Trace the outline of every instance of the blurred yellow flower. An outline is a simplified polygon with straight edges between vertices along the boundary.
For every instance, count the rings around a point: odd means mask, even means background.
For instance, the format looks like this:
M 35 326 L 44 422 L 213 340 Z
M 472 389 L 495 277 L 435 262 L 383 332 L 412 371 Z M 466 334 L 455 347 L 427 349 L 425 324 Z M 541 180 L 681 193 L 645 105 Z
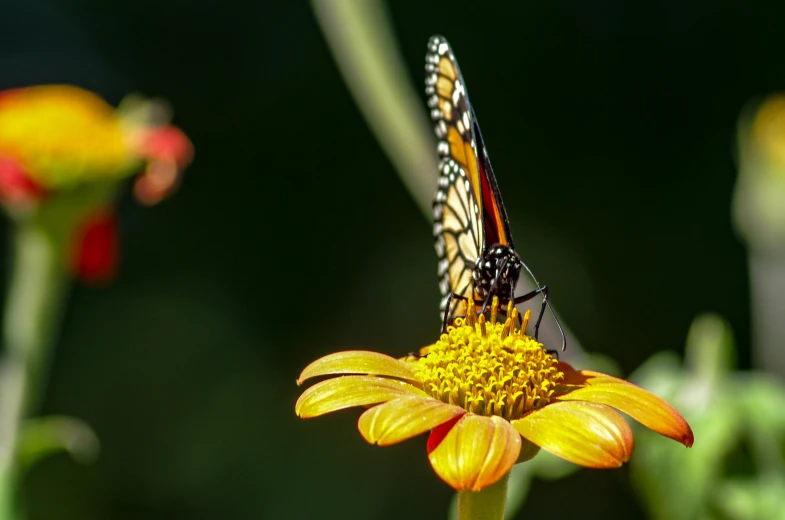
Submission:
M 775 95 L 766 99 L 758 109 L 753 122 L 751 137 L 763 154 L 778 167 L 777 170 L 781 172 L 785 171 L 785 95 Z
M 135 197 L 144 204 L 154 204 L 170 194 L 178 185 L 181 172 L 193 158 L 193 145 L 181 130 L 168 124 L 168 113 L 161 103 L 134 97 L 127 98 L 116 110 L 95 94 L 74 86 L 62 85 L 44 85 L 0 91 L 0 202 L 12 217 L 46 227 L 50 237 L 62 251 L 69 270 L 86 281 L 105 281 L 115 273 L 118 254 L 117 227 L 111 200 L 116 186 L 121 180 L 141 171 L 134 184 Z
M 49 189 L 55 189 L 98 178 L 111 177 L 131 173 L 137 158 L 132 155 L 119 118 L 112 107 L 90 92 L 72 86 L 40 86 L 9 91 L 0 94 L 0 149 L 5 156 L 15 158 L 34 182 Z
M 733 219 L 737 231 L 750 247 L 753 253 L 758 252 L 763 253 L 759 260 L 764 260 L 761 266 L 768 264 L 774 258 L 781 257 L 785 251 L 785 159 L 785 93 L 778 93 L 748 103 L 740 113 L 737 135 L 738 157 L 738 176 L 733 197 Z M 756 271 L 759 263 L 754 257 L 750 267 Z
M 518 462 L 530 459 L 542 448 L 573 463 L 592 468 L 613 468 L 629 460 L 634 445 L 630 427 L 614 408 L 629 415 L 645 426 L 690 448 L 694 435 L 684 418 L 664 400 L 626 381 L 592 371 L 578 371 L 551 356 L 542 345 L 524 333 L 529 317 L 528 311 L 519 329 L 517 310 L 509 305 L 505 322 L 497 322 L 498 301 L 494 300 L 488 316 L 469 314 L 466 319 L 459 318 L 435 344 L 421 349 L 420 355 L 399 359 L 368 351 L 344 351 L 325 356 L 306 367 L 297 383 L 319 376 L 342 376 L 324 380 L 307 389 L 296 402 L 295 413 L 304 419 L 355 406 L 371 406 L 361 416 L 358 424 L 361 434 L 369 443 L 389 446 L 430 430 L 427 446 L 428 458 L 437 475 L 458 491 L 478 491 L 496 483 Z
M 136 195 L 145 203 L 153 203 L 169 193 L 176 184 L 180 172 L 191 160 L 194 151 L 187 137 L 177 128 L 139 114 L 152 112 L 150 102 L 137 102 L 132 111 L 116 110 L 95 94 L 74 86 L 62 85 L 43 85 L 0 92 L 0 200 L 7 204 L 34 204 L 47 193 L 95 181 L 115 180 L 135 174 L 147 163 L 147 172 L 137 180 Z

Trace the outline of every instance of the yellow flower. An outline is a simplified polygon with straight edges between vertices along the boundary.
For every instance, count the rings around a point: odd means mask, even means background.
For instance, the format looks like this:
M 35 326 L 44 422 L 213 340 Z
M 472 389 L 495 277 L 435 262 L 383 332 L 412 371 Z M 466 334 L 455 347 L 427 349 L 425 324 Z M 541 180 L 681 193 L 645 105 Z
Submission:
M 116 270 L 118 255 L 117 225 L 112 206 L 117 187 L 123 179 L 141 171 L 134 181 L 134 194 L 142 204 L 154 204 L 171 194 L 179 183 L 181 173 L 193 158 L 193 145 L 180 129 L 168 124 L 168 112 L 162 103 L 130 96 L 116 109 L 91 92 L 70 85 L 40 85 L 0 91 L 0 205 L 16 222 L 39 227 L 57 248 L 68 270 L 85 281 L 100 282 L 108 280 Z
M 5 156 L 11 156 L 18 160 L 33 181 L 50 189 L 107 176 L 119 171 L 132 171 L 135 158 L 129 154 L 121 122 L 115 115 L 114 109 L 100 98 L 89 92 L 72 86 L 46 85 L 2 92 L 0 99 L 0 148 Z
M 459 318 L 436 343 L 419 351 L 421 355 L 398 359 L 370 351 L 344 351 L 325 356 L 306 367 L 297 382 L 320 376 L 334 376 L 307 389 L 296 402 L 295 413 L 304 419 L 355 406 L 371 407 L 360 416 L 358 426 L 361 434 L 370 444 L 391 445 L 430 431 L 427 447 L 429 460 L 437 475 L 458 491 L 478 491 L 497 482 L 518 462 L 530 459 L 542 448 L 573 463 L 592 468 L 614 468 L 629 460 L 634 445 L 630 426 L 616 410 L 623 412 L 647 427 L 688 447 L 693 445 L 693 433 L 684 418 L 664 400 L 643 389 L 618 378 L 592 371 L 578 371 L 554 358 L 542 345 L 523 333 L 529 318 L 528 311 L 518 329 L 518 311 L 509 305 L 505 322 L 497 322 L 498 302 L 494 300 L 488 316 L 469 314 L 466 319 Z
M 179 175 L 192 158 L 194 149 L 185 134 L 157 115 L 165 111 L 158 103 L 134 98 L 116 110 L 95 94 L 77 87 L 66 85 L 41 85 L 0 92 L 0 201 L 9 206 L 31 206 L 45 198 L 47 194 L 91 183 L 112 182 L 131 175 L 146 167 L 145 171 L 136 181 L 135 192 L 140 201 L 148 204 L 156 202 L 170 193 L 179 181 Z
M 758 109 L 752 124 L 751 138 L 757 145 L 762 154 L 775 165 L 777 170 L 781 172 L 785 167 L 785 95 L 773 95 L 765 100 Z

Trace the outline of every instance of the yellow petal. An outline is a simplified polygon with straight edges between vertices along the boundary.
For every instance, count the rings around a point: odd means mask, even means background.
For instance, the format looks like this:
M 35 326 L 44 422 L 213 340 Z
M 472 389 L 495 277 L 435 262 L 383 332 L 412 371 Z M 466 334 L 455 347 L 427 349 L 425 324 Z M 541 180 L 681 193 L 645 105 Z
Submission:
M 630 384 L 623 380 L 609 375 L 594 371 L 586 370 L 576 370 L 564 362 L 559 362 L 558 367 L 560 371 L 564 373 L 563 385 L 576 386 L 588 386 L 610 382 L 618 382 Z
M 329 375 L 352 374 L 374 375 L 398 378 L 410 381 L 417 381 L 410 368 L 403 362 L 389 356 L 380 353 L 369 351 L 342 351 L 325 356 L 313 362 L 304 369 L 296 383 L 300 385 L 307 379 L 317 376 Z
M 521 419 L 512 421 L 512 425 L 525 438 L 557 456 L 579 465 L 594 468 L 608 468 L 617 467 L 629 460 L 633 447 L 633 437 L 630 427 L 622 417 L 610 407 L 600 404 L 583 401 L 562 401 L 552 403 L 527 415 Z
M 561 401 L 572 400 L 582 400 L 600 403 L 611 406 L 628 415 L 653 431 L 691 447 L 694 441 L 694 435 L 688 423 L 675 408 L 658 396 L 631 383 L 608 375 L 590 371 L 576 371 L 567 375 L 567 380 L 580 383 L 583 387 L 555 397 Z
M 466 413 L 463 408 L 447 404 L 430 397 L 404 396 L 389 401 L 364 412 L 360 418 L 358 424 L 359 429 L 364 438 L 370 443 L 384 446 L 400 442 L 430 430 L 456 417 Z
M 309 418 L 350 407 L 368 405 L 384 402 L 406 395 L 427 396 L 423 391 L 405 382 L 372 376 L 344 376 L 323 381 L 307 389 L 300 397 L 295 406 L 295 413 L 302 418 Z
M 510 470 L 517 460 L 521 447 L 521 438 L 509 422 L 497 416 L 480 416 L 467 413 L 456 422 L 452 428 L 435 448 L 429 454 L 429 460 L 437 475 L 457 491 L 478 491 L 495 483 Z

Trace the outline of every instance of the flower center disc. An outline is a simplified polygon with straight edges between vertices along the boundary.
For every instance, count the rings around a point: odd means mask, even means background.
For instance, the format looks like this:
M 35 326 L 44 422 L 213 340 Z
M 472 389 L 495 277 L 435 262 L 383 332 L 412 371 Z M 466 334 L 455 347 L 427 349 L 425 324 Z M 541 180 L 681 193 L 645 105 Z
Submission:
M 456 405 L 478 415 L 495 415 L 514 421 L 533 410 L 548 404 L 556 386 L 564 377 L 558 369 L 558 361 L 544 349 L 542 344 L 524 334 L 530 313 L 525 314 L 521 328 L 517 328 L 518 312 L 510 303 L 507 309 L 507 319 L 502 323 L 497 323 L 498 299 L 494 298 L 490 311 L 490 319 L 486 321 L 485 315 L 469 312 L 467 318 L 457 318 L 436 343 L 422 351 L 421 357 L 411 364 L 423 384 L 423 389 L 433 397 L 446 403 Z M 474 309 L 474 304 L 467 302 L 466 309 Z

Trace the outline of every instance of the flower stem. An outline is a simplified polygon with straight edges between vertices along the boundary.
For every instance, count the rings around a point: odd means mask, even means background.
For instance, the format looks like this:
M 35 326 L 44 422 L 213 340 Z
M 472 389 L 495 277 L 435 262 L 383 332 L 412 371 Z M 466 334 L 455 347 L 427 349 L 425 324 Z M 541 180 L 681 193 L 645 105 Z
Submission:
M 749 264 L 752 290 L 753 346 L 753 367 L 764 370 L 785 378 L 785 352 L 782 347 L 785 342 L 785 324 L 782 319 L 781 310 L 785 301 L 785 255 L 772 252 L 757 251 L 750 247 Z
M 507 486 L 509 477 L 508 473 L 493 485 L 478 492 L 467 491 L 459 493 L 458 498 L 458 520 L 503 520 L 506 502 Z
M 427 115 L 411 80 L 384 3 L 379 0 L 311 0 L 311 5 L 337 65 L 365 118 L 404 184 L 428 219 L 432 218 L 431 204 L 438 177 L 438 160 L 434 152 L 436 144 Z M 417 77 L 417 85 L 423 81 Z
M 12 500 L 16 483 L 16 453 L 17 437 L 21 421 L 37 408 L 44 377 L 47 371 L 49 350 L 53 341 L 67 287 L 67 278 L 61 257 L 62 249 L 52 233 L 33 219 L 16 222 L 12 246 L 13 252 L 8 293 L 5 304 L 3 330 L 3 345 L 0 354 L 0 487 L 0 517 L 7 518 L 13 509 Z

